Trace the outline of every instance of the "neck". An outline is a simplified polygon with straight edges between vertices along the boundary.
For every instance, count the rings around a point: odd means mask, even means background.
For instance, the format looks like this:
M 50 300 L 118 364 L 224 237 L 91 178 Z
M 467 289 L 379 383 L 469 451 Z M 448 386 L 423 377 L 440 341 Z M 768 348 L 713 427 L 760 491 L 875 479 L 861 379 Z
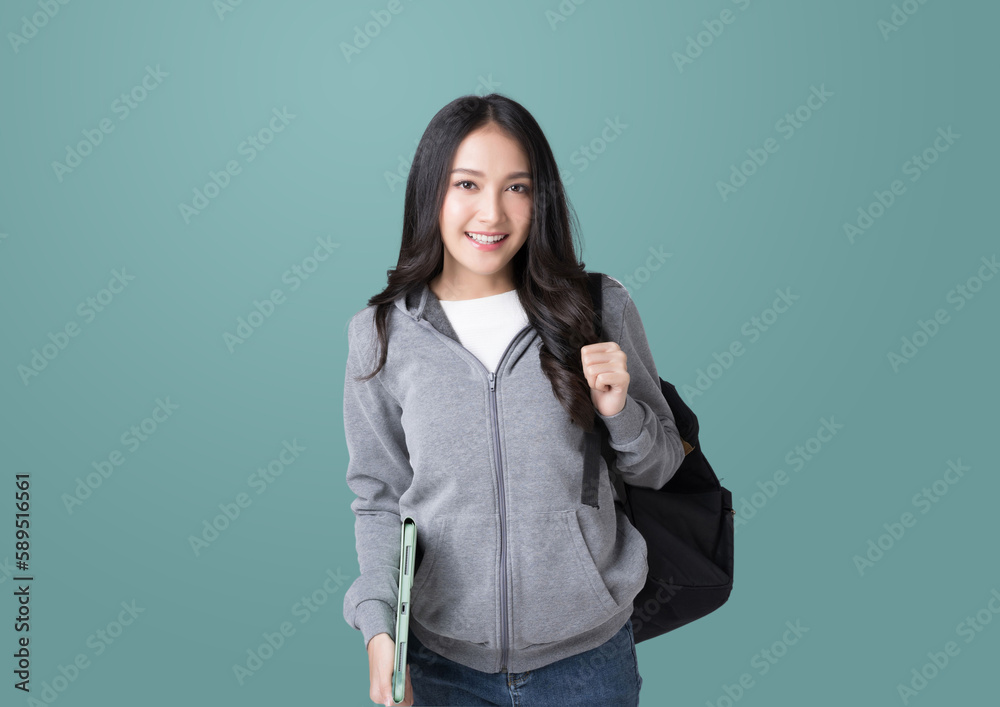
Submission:
M 428 283 L 429 288 L 439 300 L 448 301 L 458 301 L 486 297 L 505 293 L 515 289 L 515 284 L 508 278 L 487 279 L 474 283 L 445 280 L 440 273 Z

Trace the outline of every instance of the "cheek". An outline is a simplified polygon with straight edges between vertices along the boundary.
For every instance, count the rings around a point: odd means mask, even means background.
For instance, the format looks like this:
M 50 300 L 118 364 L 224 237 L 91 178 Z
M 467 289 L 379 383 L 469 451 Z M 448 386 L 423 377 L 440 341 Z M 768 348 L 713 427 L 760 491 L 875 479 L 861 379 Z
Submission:
M 526 228 L 529 226 L 532 219 L 533 211 L 532 203 L 530 201 L 525 204 L 521 205 L 516 212 L 518 221 Z
M 466 220 L 465 209 L 458 201 L 446 199 L 442 206 L 441 215 L 441 221 L 453 227 L 462 223 Z

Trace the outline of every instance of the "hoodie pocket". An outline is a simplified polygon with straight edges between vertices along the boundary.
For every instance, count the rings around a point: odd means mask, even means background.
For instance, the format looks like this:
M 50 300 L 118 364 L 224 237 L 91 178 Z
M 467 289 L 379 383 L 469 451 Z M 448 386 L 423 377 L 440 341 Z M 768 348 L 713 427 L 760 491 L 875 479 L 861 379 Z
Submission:
M 446 639 L 485 645 L 494 644 L 497 598 L 498 556 L 490 550 L 496 547 L 497 515 L 437 515 L 426 530 L 418 529 L 426 540 L 423 556 L 417 570 L 411 592 L 411 615 L 414 620 L 433 633 Z
M 517 648 L 563 640 L 603 622 L 620 609 L 603 580 L 583 537 L 575 510 L 520 515 L 511 519 L 517 531 L 513 568 L 513 646 Z

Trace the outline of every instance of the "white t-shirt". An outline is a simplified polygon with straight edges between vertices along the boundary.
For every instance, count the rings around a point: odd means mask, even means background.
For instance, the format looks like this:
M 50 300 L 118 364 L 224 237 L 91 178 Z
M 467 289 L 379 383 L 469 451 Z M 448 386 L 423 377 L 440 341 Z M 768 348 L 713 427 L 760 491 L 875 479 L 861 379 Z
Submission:
M 515 335 L 529 323 L 515 289 L 507 292 L 485 297 L 455 301 L 440 300 L 441 305 L 463 346 L 475 355 L 489 371 L 494 372 L 504 351 Z

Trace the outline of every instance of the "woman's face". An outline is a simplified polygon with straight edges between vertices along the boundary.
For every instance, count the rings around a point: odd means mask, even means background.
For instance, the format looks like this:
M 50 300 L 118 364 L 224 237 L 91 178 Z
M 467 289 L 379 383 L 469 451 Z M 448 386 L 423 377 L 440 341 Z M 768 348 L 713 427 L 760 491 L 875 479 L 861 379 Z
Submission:
M 527 239 L 532 213 L 533 192 L 528 157 L 518 143 L 505 135 L 492 124 L 468 134 L 457 149 L 450 171 L 439 223 L 444 248 L 443 269 L 438 279 L 442 286 L 437 289 L 446 294 L 446 298 L 461 299 L 485 296 L 511 290 L 514 284 L 512 259 Z M 507 234 L 495 244 L 479 244 L 469 236 L 469 232 L 481 234 Z

